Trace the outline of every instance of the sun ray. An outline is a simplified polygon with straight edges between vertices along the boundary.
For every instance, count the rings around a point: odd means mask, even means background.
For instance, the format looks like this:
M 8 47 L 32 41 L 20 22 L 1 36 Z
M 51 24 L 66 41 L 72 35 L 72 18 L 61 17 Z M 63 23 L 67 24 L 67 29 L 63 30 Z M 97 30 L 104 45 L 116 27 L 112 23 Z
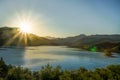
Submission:
M 25 33 L 24 36 L 24 43 L 26 47 L 27 45 L 27 33 Z
M 20 32 L 19 32 L 16 34 L 6 42 L 3 46 L 4 47 L 9 46 L 20 34 Z
M 10 46 L 13 43 L 16 44 L 16 46 L 27 46 L 28 45 L 28 39 L 29 37 L 28 36 L 30 36 L 30 35 L 28 35 L 28 33 L 25 32 L 22 32 L 19 30 L 15 35 L 14 34 L 12 38 L 10 38 L 9 40 L 7 40 L 7 42 L 2 47 L 7 47 Z M 14 43 L 15 40 L 15 43 Z M 17 39 L 17 40 L 16 40 Z M 16 41 L 17 41 L 17 42 Z
M 33 39 L 31 35 L 28 34 L 32 33 L 34 33 L 32 32 L 36 30 L 32 27 L 35 26 L 35 27 L 38 26 L 43 25 L 43 21 L 41 19 L 39 23 L 38 22 L 39 18 L 43 18 L 41 16 L 39 17 L 34 16 L 34 12 L 33 14 L 30 10 L 30 12 L 24 12 L 16 13 L 16 14 L 14 19 L 9 22 L 11 22 L 10 25 L 15 26 L 17 26 L 19 29 L 19 33 L 17 33 L 14 35 L 13 36 L 10 40 L 7 41 L 4 46 L 10 45 L 12 42 L 14 43 L 13 41 L 15 41 L 17 37 L 17 43 L 15 43 L 17 46 L 27 46 L 28 45 L 28 41 L 31 41 Z
M 29 33 L 28 35 L 27 38 L 28 36 L 28 41 L 31 42 L 33 39 L 31 35 Z M 32 44 L 28 44 L 30 45 Z
M 23 37 L 23 33 L 21 33 L 21 34 L 18 41 L 17 46 L 22 46 L 23 44 L 22 43 Z

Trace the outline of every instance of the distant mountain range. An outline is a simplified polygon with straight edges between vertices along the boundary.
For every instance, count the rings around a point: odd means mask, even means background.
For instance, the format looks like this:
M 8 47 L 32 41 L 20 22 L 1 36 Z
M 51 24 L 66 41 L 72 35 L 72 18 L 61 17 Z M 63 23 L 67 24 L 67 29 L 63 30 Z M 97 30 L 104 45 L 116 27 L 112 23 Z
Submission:
M 119 34 L 113 35 L 93 35 L 87 36 L 83 34 L 81 35 L 80 35 L 72 37 L 63 38 L 59 38 L 53 41 L 57 43 L 55 44 L 62 45 L 67 45 L 68 47 L 81 48 L 87 50 L 92 50 L 94 47 L 94 51 L 102 51 L 106 50 L 114 52 L 120 52 L 120 35 Z
M 120 34 L 110 35 L 92 35 L 88 36 L 83 34 L 76 36 L 64 38 L 56 38 L 48 36 L 46 37 L 40 37 L 34 34 L 29 33 L 25 34 L 24 32 L 24 34 L 20 32 L 19 28 L 2 27 L 0 29 L 0 46 L 5 46 L 3 47 L 10 46 L 32 46 L 49 45 L 53 45 L 60 46 L 62 45 L 70 47 L 81 48 L 87 50 L 92 50 L 90 49 L 95 48 L 97 52 L 98 51 L 103 51 L 107 49 L 111 50 L 115 52 L 120 52 Z

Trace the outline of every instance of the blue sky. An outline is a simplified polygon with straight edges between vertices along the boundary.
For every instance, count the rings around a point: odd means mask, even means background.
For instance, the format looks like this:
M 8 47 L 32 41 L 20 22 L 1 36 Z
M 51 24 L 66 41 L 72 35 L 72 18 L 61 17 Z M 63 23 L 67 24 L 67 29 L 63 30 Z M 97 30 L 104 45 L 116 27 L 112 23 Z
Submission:
M 41 36 L 48 36 L 61 37 L 72 36 L 81 34 L 85 34 L 89 35 L 94 34 L 120 34 L 120 0 L 0 0 L 0 26 L 15 26 L 17 26 L 13 24 L 11 25 L 12 21 L 17 21 L 15 17 L 16 15 L 16 14 L 21 16 L 22 14 L 27 17 L 24 18 L 26 18 L 30 17 L 31 21 L 34 20 L 35 24 L 39 24 L 35 26 L 32 26 L 32 28 L 31 32 Z

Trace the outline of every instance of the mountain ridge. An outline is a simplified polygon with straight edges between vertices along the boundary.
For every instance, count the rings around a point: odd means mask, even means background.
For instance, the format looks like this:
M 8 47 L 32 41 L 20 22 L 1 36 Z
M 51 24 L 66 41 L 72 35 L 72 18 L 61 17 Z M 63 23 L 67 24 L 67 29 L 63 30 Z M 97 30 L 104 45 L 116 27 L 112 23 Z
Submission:
M 87 50 L 91 50 L 91 48 L 95 46 L 97 47 L 96 51 L 103 51 L 107 49 L 107 50 L 109 49 L 113 51 L 115 52 L 120 52 L 120 34 L 104 35 L 85 35 L 83 34 L 71 37 L 61 38 L 56 38 L 48 36 L 46 37 L 41 37 L 31 33 L 26 33 L 26 36 L 25 33 L 17 34 L 19 33 L 20 33 L 20 32 L 19 28 L 1 27 L 3 28 L 0 28 L 0 46 L 39 46 L 43 45 L 56 46 L 66 46 L 70 47 L 81 48 Z M 10 40 L 15 39 L 12 41 Z M 113 50 L 113 49 L 113 48 L 115 49 Z M 117 48 L 115 48 L 114 47 L 115 47 Z

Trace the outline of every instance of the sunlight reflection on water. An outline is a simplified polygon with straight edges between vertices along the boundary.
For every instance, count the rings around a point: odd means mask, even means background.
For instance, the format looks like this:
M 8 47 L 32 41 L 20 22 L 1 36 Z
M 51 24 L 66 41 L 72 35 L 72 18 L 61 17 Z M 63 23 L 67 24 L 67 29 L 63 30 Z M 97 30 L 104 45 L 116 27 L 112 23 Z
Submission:
M 49 64 L 53 66 L 53 67 L 58 65 L 62 66 L 63 69 L 76 69 L 80 67 L 84 67 L 89 69 L 93 69 L 97 67 L 104 67 L 111 64 L 120 64 L 120 54 L 115 54 L 118 55 L 114 58 L 105 56 L 104 53 L 97 52 L 81 51 L 77 49 L 64 47 L 65 46 L 38 46 L 36 47 L 17 48 L 10 48 L 0 49 L 0 57 L 3 57 L 7 64 L 12 64 L 18 66 L 18 65 L 22 65 L 23 67 L 27 67 L 31 69 L 32 70 L 39 70 L 41 66 L 43 66 L 49 63 Z

